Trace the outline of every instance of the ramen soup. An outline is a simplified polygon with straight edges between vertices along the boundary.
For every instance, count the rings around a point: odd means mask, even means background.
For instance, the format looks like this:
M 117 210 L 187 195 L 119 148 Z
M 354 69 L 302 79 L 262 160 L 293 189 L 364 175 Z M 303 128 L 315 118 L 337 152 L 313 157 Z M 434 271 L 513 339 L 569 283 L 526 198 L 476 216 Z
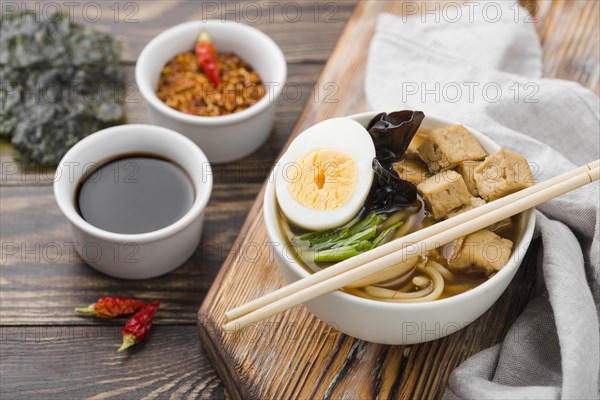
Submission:
M 535 181 L 527 161 L 523 156 L 505 149 L 489 155 L 470 132 L 462 124 L 428 131 L 420 128 L 424 113 L 411 111 L 378 114 L 365 128 L 353 120 L 342 118 L 322 122 L 299 135 L 282 158 L 275 184 L 279 210 L 280 228 L 289 242 L 294 258 L 307 270 L 312 273 L 406 235 L 532 185 Z M 461 238 L 426 254 L 401 261 L 396 265 L 345 287 L 344 291 L 361 297 L 390 302 L 425 302 L 457 295 L 477 286 L 491 277 L 504 267 L 510 258 L 517 235 L 519 218 L 513 217 Z
M 195 196 L 193 184 L 185 171 L 172 161 L 151 155 L 141 154 L 131 154 L 108 161 L 94 170 L 81 181 L 76 194 L 78 211 L 84 220 L 101 229 L 115 233 L 136 234 L 155 231 L 173 224 L 187 213 L 193 204 Z

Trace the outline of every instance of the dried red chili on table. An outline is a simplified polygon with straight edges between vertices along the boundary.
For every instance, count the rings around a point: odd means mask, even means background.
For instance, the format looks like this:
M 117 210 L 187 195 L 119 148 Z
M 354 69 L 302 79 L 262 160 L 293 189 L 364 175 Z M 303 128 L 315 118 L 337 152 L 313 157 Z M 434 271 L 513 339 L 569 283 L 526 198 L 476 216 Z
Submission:
M 119 316 L 133 314 L 143 307 L 147 305 L 147 303 L 141 300 L 118 297 L 102 297 L 97 300 L 96 303 L 92 304 L 87 307 L 75 308 L 75 311 L 79 313 L 90 314 L 103 318 L 111 318 Z
M 206 29 L 202 29 L 195 46 L 195 53 L 197 62 L 202 68 L 209 79 L 213 82 L 217 87 L 220 83 L 219 71 L 217 61 L 217 52 Z
M 159 301 L 155 301 L 141 309 L 128 320 L 122 333 L 123 341 L 122 345 L 119 347 L 118 352 L 121 352 L 134 345 L 144 340 L 151 328 L 155 312 L 156 312 L 160 305 Z

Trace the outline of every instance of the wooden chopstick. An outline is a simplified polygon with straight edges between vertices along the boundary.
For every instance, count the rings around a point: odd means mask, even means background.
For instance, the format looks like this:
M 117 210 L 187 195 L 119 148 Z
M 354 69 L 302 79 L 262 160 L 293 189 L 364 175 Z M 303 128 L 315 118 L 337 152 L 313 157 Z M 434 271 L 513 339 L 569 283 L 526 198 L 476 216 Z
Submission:
M 484 228 L 503 219 L 519 213 L 541 203 L 598 179 L 600 159 L 584 166 L 523 190 L 489 203 L 396 240 L 325 269 L 226 313 L 230 320 L 224 327 L 225 330 L 231 330 L 249 323 L 258 321 L 329 292 L 343 287 L 353 282 L 380 271 L 401 260 L 422 254 L 468 234 Z
M 513 194 L 454 217 L 413 233 L 404 237 L 402 241 L 393 241 L 364 253 L 360 255 L 338 263 L 306 278 L 299 280 L 236 308 L 230 310 L 225 313 L 225 321 L 232 320 L 304 288 L 311 286 L 321 281 L 335 276 L 381 257 L 391 252 L 400 250 L 404 245 L 421 241 L 431 236 L 460 225 L 471 219 L 481 216 L 496 208 L 510 203 L 516 200 L 527 196 L 539 190 L 552 186 L 572 177 L 588 171 L 600 164 L 600 159 L 575 169 Z

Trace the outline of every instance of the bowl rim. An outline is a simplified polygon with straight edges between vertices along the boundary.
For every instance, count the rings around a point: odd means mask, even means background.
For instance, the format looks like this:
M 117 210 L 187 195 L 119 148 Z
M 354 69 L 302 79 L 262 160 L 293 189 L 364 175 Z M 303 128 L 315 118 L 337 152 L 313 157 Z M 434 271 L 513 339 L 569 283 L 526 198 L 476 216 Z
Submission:
M 535 226 L 535 214 L 533 208 L 520 213 L 523 217 L 524 225 L 521 238 L 512 252 L 508 263 L 496 274 L 481 284 L 467 291 L 454 296 L 429 302 L 415 303 L 395 303 L 369 299 L 346 293 L 340 290 L 336 290 L 327 294 L 337 300 L 347 302 L 353 305 L 367 307 L 374 307 L 386 310 L 413 310 L 425 311 L 442 306 L 448 306 L 459 305 L 465 302 L 476 299 L 487 292 L 490 287 L 501 282 L 502 277 L 517 271 L 521 264 L 524 256 L 531 243 Z M 265 190 L 263 201 L 263 207 L 264 221 L 269 239 L 272 243 L 281 243 L 281 246 L 272 246 L 273 249 L 294 273 L 304 278 L 311 275 L 295 260 L 291 260 L 283 254 L 285 241 L 277 221 L 275 205 L 276 198 L 274 178 L 277 172 L 278 163 L 276 163 L 269 177 Z M 364 118 L 372 118 L 382 111 L 370 111 L 345 116 L 358 121 Z M 426 115 L 425 119 L 433 120 L 445 125 L 460 125 L 460 123 L 444 118 Z M 479 131 L 463 124 L 468 130 L 483 138 L 498 149 L 502 147 Z
M 133 242 L 138 244 L 152 242 L 167 238 L 181 231 L 191 224 L 203 213 L 212 193 L 213 181 L 211 166 L 206 156 L 198 146 L 182 134 L 167 128 L 144 124 L 125 124 L 104 129 L 96 132 L 84 138 L 74 145 L 62 158 L 55 173 L 53 188 L 55 199 L 61 211 L 69 221 L 79 229 L 89 235 L 107 241 L 125 243 Z M 205 167 L 202 168 L 203 190 L 198 190 L 196 181 L 190 176 L 195 189 L 195 199 L 189 210 L 180 218 L 171 224 L 158 230 L 142 233 L 130 234 L 113 232 L 96 227 L 85 220 L 77 211 L 71 193 L 63 195 L 64 191 L 69 190 L 70 183 L 60 184 L 62 171 L 67 167 L 66 163 L 84 148 L 93 146 L 97 143 L 107 140 L 117 140 L 133 132 L 145 134 L 150 131 L 158 132 L 164 142 L 183 149 L 188 152 L 192 152 L 194 157 Z M 182 166 L 188 176 L 191 174 Z M 65 205 L 66 199 L 70 199 L 68 204 Z M 115 153 L 114 156 L 118 156 L 122 153 Z M 80 178 L 74 185 L 78 185 Z M 173 161 L 179 164 L 178 159 Z
M 154 37 L 145 45 L 137 59 L 135 69 L 135 78 L 141 94 L 148 103 L 159 111 L 176 120 L 194 124 L 212 126 L 234 124 L 249 119 L 265 110 L 278 99 L 282 92 L 286 81 L 287 73 L 287 65 L 285 57 L 280 47 L 265 33 L 251 26 L 232 21 L 224 21 L 216 19 L 190 21 L 176 25 L 163 31 Z M 244 110 L 236 113 L 220 116 L 199 116 L 187 114 L 169 107 L 157 97 L 149 80 L 142 78 L 142 70 L 152 61 L 152 57 L 158 45 L 175 39 L 184 35 L 186 31 L 193 27 L 197 29 L 201 26 L 212 26 L 224 26 L 228 29 L 236 30 L 245 35 L 250 35 L 259 42 L 257 46 L 266 47 L 271 54 L 272 60 L 277 66 L 275 83 L 273 91 L 267 90 L 264 97 L 256 103 Z

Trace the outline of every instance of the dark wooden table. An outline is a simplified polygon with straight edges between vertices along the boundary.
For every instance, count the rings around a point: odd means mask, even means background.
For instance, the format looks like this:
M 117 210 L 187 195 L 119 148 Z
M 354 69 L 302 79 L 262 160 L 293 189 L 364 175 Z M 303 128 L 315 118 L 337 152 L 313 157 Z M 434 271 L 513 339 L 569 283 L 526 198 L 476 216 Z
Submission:
M 66 222 L 55 205 L 52 190 L 53 170 L 23 168 L 12 159 L 12 150 L 6 144 L 0 147 L 1 174 L 0 179 L 0 393 L 1 399 L 20 398 L 69 399 L 74 398 L 220 398 L 228 397 L 220 380 L 201 347 L 197 337 L 196 313 L 221 264 L 226 257 L 274 159 L 285 142 L 306 102 L 315 100 L 315 90 L 323 96 L 325 88 L 315 86 L 320 73 L 355 6 L 355 1 L 317 3 L 310 1 L 262 3 L 261 16 L 244 2 L 140 1 L 78 3 L 71 11 L 76 20 L 115 34 L 126 44 L 123 62 L 130 93 L 127 97 L 128 121 L 132 123 L 148 122 L 143 101 L 137 92 L 133 75 L 135 60 L 145 43 L 160 31 L 179 23 L 204 17 L 235 19 L 254 25 L 268 34 L 283 48 L 289 67 L 287 90 L 278 105 L 275 127 L 267 143 L 254 154 L 241 161 L 214 167 L 214 191 L 208 207 L 203 241 L 192 258 L 179 269 L 163 277 L 141 281 L 125 281 L 107 277 L 84 265 L 74 253 Z M 542 2 L 536 6 L 537 27 L 544 47 L 545 76 L 576 80 L 598 92 L 599 88 L 598 65 L 598 2 L 572 1 Z M 125 356 L 116 352 L 123 321 L 99 321 L 74 315 L 73 306 L 89 304 L 100 296 L 112 294 L 162 300 L 155 326 L 148 340 Z M 44 2 L 29 2 L 27 7 L 45 12 Z M 71 5 L 57 2 L 66 12 Z

